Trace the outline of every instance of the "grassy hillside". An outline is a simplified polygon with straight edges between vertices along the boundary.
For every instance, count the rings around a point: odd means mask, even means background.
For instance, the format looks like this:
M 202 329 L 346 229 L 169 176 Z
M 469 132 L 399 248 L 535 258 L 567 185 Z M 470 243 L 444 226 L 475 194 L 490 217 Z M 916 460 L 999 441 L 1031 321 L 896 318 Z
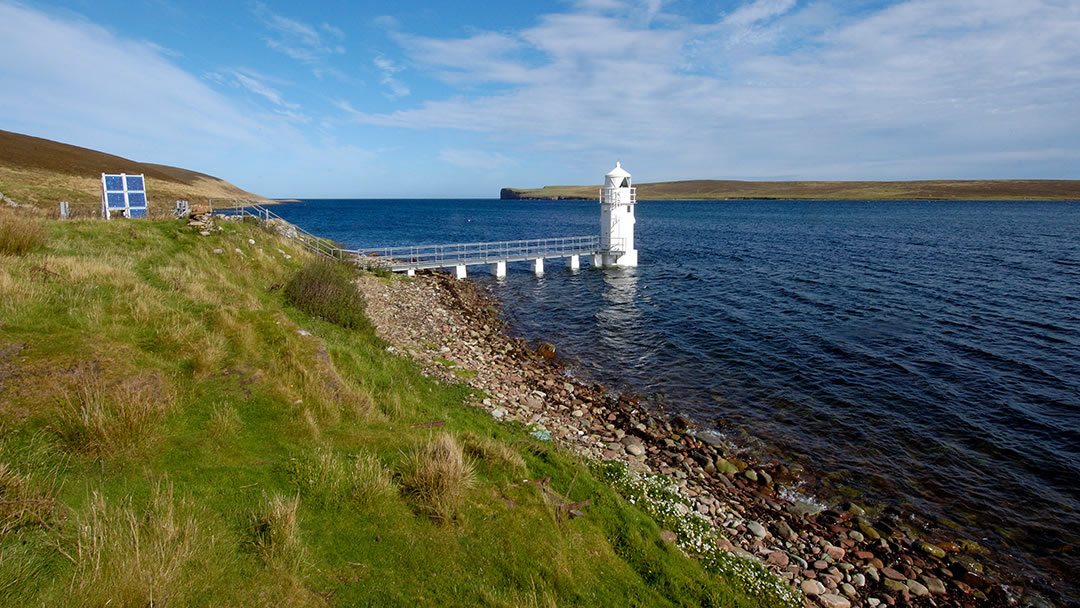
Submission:
M 747 597 L 748 581 L 720 578 L 660 538 L 658 525 L 596 477 L 587 465 L 518 426 L 495 423 L 485 411 L 467 405 L 483 396 L 427 378 L 411 360 L 390 353 L 373 332 L 350 286 L 347 268 L 316 265 L 304 252 L 252 223 L 226 222 L 206 238 L 181 221 L 48 221 L 0 208 L 0 605 L 107 606 L 772 606 L 776 597 Z M 545 488 L 572 501 L 592 500 L 583 518 L 563 519 L 534 480 L 551 478 Z M 329 305 L 314 307 L 312 293 Z M 440 428 L 416 425 L 445 420 Z
M 691 180 L 637 184 L 637 197 L 641 200 L 708 199 L 821 199 L 844 200 L 900 200 L 923 199 L 967 200 L 1080 200 L 1080 180 L 941 180 L 874 182 L 836 182 L 822 181 L 800 182 L 755 182 L 720 180 Z M 502 198 L 569 199 L 595 199 L 598 195 L 599 186 L 546 186 L 538 189 L 504 189 Z
M 78 203 L 101 203 L 101 173 L 144 173 L 150 202 L 166 205 L 177 199 L 186 199 L 193 203 L 201 203 L 210 198 L 260 199 L 264 198 L 245 191 L 219 178 L 188 170 L 156 164 L 143 163 L 88 149 L 30 136 L 0 130 L 0 193 L 20 203 L 30 204 L 51 210 L 62 200 Z

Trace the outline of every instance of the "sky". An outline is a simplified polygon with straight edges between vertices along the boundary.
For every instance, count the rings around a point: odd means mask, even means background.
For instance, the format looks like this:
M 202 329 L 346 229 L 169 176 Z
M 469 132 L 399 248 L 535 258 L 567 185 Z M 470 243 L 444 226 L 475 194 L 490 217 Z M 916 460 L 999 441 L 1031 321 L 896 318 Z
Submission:
M 499 188 L 596 183 L 620 160 L 638 183 L 684 179 L 865 180 L 1033 178 L 1080 179 L 1080 2 L 1074 0 L 607 0 L 442 2 L 433 0 L 342 2 L 99 0 L 0 2 L 0 128 L 129 157 L 206 172 L 264 196 L 314 198 L 498 197 Z

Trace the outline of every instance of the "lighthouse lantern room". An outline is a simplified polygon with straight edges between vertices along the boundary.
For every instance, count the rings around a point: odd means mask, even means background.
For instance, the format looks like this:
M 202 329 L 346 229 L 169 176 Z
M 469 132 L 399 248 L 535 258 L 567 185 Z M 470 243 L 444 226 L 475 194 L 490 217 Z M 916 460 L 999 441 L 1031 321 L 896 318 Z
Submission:
M 636 190 L 631 183 L 631 174 L 621 167 L 621 163 L 617 162 L 616 167 L 605 176 L 605 183 L 600 192 L 601 217 L 601 252 L 602 264 L 606 266 L 637 266 L 637 252 L 634 241 Z

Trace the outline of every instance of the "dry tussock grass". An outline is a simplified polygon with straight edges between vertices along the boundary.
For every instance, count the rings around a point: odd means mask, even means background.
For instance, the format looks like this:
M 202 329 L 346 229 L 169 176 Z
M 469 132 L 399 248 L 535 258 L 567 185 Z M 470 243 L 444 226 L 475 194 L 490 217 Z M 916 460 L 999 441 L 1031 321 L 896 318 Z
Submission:
M 6 209 L 0 209 L 0 254 L 21 256 L 32 252 L 44 246 L 47 240 L 47 235 L 43 224 L 36 218 L 32 217 Z
M 400 473 L 400 483 L 405 496 L 419 512 L 438 521 L 450 521 L 455 517 L 465 492 L 476 484 L 474 465 L 464 454 L 457 440 L 450 434 L 442 433 L 423 447 L 410 454 L 403 463 Z
M 389 395 L 385 395 L 383 399 L 377 401 L 380 410 L 385 416 L 391 420 L 397 420 L 406 414 L 406 408 L 399 394 L 393 391 Z
M 50 288 L 41 280 L 33 280 L 30 276 L 31 264 L 22 263 L 18 257 L 5 255 L 0 252 L 0 312 L 4 318 L 11 318 L 26 308 L 42 303 L 49 296 Z
M 50 269 L 56 272 L 67 282 L 90 282 L 97 283 L 102 282 L 111 283 L 122 280 L 125 285 L 135 285 L 138 281 L 135 272 L 135 261 L 131 256 L 103 255 L 97 256 L 63 256 L 49 259 Z
M 126 297 L 122 300 L 126 305 L 127 309 L 127 313 L 126 317 L 141 325 L 150 325 L 159 319 L 167 310 L 164 305 L 151 294 L 143 293 L 133 293 L 130 297 Z M 142 289 L 139 289 L 140 292 L 146 292 Z
M 299 494 L 291 498 L 279 494 L 265 498 L 265 502 L 250 518 L 248 528 L 249 541 L 258 554 L 270 565 L 294 572 L 302 566 L 305 555 L 305 551 L 298 537 L 299 525 L 298 513 L 300 501 Z
M 190 501 L 177 501 L 169 484 L 158 484 L 153 490 L 149 503 L 142 509 L 136 508 L 130 497 L 119 504 L 110 504 L 101 494 L 94 492 L 89 503 L 88 512 L 77 519 L 76 545 L 73 558 L 77 568 L 71 584 L 72 594 L 79 604 L 90 606 L 129 606 L 134 607 L 183 605 L 185 597 L 196 594 L 207 577 L 206 568 L 212 565 L 215 538 L 202 528 Z
M 350 502 L 365 504 L 395 494 L 396 486 L 392 477 L 375 454 L 362 450 L 350 458 L 325 447 L 320 447 L 304 455 L 291 459 L 288 465 L 289 474 L 298 489 L 305 497 L 326 505 L 340 505 Z
M 128 448 L 146 443 L 154 437 L 157 425 L 174 402 L 174 396 L 156 376 L 146 376 L 109 384 L 99 379 L 86 379 L 74 395 L 67 398 L 52 426 L 68 447 L 76 451 L 93 453 L 100 456 L 120 452 Z
M 289 464 L 289 472 L 294 482 L 305 496 L 324 503 L 336 503 L 348 494 L 351 483 L 351 472 L 347 461 L 332 450 L 324 447 L 320 447 L 301 457 L 292 459 Z
M 216 438 L 221 438 L 234 435 L 242 425 L 242 421 L 235 407 L 222 403 L 218 403 L 213 406 L 210 418 L 209 430 L 211 435 Z
M 397 489 L 391 474 L 383 465 L 379 458 L 374 454 L 366 451 L 362 451 L 356 455 L 352 473 L 353 481 L 352 497 L 361 504 L 368 503 L 393 495 Z
M 369 391 L 342 377 L 321 340 L 306 336 L 291 336 L 278 345 L 275 359 L 271 364 L 269 376 L 274 379 L 275 388 L 283 400 L 302 406 L 297 412 L 310 425 L 308 418 L 319 424 L 337 425 L 345 418 L 356 420 L 369 420 L 378 414 Z M 294 333 L 290 327 L 285 330 Z
M 208 332 L 198 323 L 187 324 L 175 337 L 185 351 L 192 353 L 196 374 L 207 374 L 219 370 L 228 353 L 228 340 L 225 336 L 212 332 Z
M 490 438 L 478 436 L 468 432 L 462 438 L 464 445 L 464 452 L 469 457 L 482 462 L 494 468 L 502 470 L 518 475 L 524 474 L 527 469 L 524 459 L 515 449 L 506 443 Z
M 370 392 L 365 389 L 353 389 L 348 395 L 343 398 L 343 405 L 352 415 L 355 420 L 382 420 L 381 412 L 377 411 L 374 405 L 375 401 Z
M 39 473 L 34 477 L 5 462 L 0 462 L 0 537 L 23 528 L 33 526 L 51 527 L 54 517 L 59 506 L 57 499 L 60 485 L 58 469 Z
M 303 408 L 300 414 L 303 423 L 313 439 L 318 441 L 321 437 L 321 429 L 314 413 L 308 408 Z

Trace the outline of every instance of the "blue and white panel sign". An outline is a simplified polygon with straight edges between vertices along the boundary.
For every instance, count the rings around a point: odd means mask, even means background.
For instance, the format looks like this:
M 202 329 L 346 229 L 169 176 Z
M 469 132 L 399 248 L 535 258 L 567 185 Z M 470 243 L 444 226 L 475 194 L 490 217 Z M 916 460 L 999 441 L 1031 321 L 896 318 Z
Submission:
M 126 218 L 144 218 L 147 214 L 147 200 L 144 175 L 108 174 L 102 173 L 102 214 L 105 219 L 111 219 L 113 215 Z

